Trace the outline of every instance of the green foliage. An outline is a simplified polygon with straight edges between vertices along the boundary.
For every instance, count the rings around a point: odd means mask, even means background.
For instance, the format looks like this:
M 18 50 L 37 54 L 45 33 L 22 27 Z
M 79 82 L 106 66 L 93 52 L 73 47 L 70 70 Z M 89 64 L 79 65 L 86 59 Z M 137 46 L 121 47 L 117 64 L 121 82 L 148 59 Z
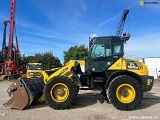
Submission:
M 42 58 L 42 62 L 46 68 L 47 69 L 49 69 L 62 66 L 62 64 L 61 64 L 59 59 L 57 58 L 59 57 L 55 57 L 51 51 L 49 52 L 47 52 L 41 55 L 44 56 Z
M 44 67 L 44 69 L 49 69 L 57 67 L 61 67 L 62 65 L 60 62 L 59 58 L 54 56 L 52 51 L 46 51 L 48 52 L 40 53 L 35 53 L 35 55 L 33 56 L 27 56 L 24 54 L 18 54 L 17 57 L 17 61 L 19 65 L 20 66 L 24 65 L 25 66 L 29 63 L 43 63 Z M 4 62 L 5 60 L 3 55 L 3 59 L 1 55 L 2 54 L 0 50 L 0 62 Z
M 35 55 L 33 56 L 22 56 L 23 62 L 26 66 L 27 63 L 43 63 L 44 67 L 44 69 L 49 69 L 62 66 L 62 64 L 61 64 L 59 59 L 57 59 L 59 58 L 54 56 L 52 51 L 48 51 L 44 53 L 35 53 Z
M 44 59 L 43 61 L 43 52 L 42 54 L 40 53 L 35 53 L 35 55 L 30 58 L 29 61 L 29 62 L 34 63 L 43 63 Z
M 18 56 L 21 57 L 17 59 L 20 59 L 18 61 L 23 63 L 21 64 L 27 65 L 25 64 L 29 63 L 30 59 L 34 56 L 27 56 L 25 54 Z
M 67 51 L 64 51 L 64 64 L 68 62 L 70 60 L 86 60 L 88 55 L 88 48 L 84 46 L 86 45 L 77 46 L 77 45 L 73 47 L 69 47 L 71 48 Z

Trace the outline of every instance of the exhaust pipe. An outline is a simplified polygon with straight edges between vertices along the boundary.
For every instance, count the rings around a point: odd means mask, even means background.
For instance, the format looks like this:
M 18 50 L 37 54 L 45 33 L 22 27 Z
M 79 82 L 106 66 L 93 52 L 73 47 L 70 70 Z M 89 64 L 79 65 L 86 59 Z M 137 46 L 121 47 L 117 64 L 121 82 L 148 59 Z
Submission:
M 19 78 L 14 82 L 13 82 L 7 90 L 8 94 L 11 98 L 9 101 L 3 104 L 4 106 L 17 109 L 22 110 L 26 108 L 32 104 L 35 104 L 39 102 L 39 97 L 40 99 L 43 94 L 44 83 L 42 78 L 34 79 L 32 79 L 32 80 L 20 77 L 21 78 Z

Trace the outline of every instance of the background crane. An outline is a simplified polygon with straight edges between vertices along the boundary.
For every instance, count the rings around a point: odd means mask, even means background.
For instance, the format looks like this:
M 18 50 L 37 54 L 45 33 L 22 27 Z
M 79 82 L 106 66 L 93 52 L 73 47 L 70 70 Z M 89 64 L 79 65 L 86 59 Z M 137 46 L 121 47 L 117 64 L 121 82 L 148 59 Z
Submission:
M 122 16 L 119 23 L 117 28 L 116 31 L 115 36 L 121 36 L 123 31 L 124 26 L 127 16 L 129 12 L 128 8 L 127 10 L 126 8 L 123 12 Z

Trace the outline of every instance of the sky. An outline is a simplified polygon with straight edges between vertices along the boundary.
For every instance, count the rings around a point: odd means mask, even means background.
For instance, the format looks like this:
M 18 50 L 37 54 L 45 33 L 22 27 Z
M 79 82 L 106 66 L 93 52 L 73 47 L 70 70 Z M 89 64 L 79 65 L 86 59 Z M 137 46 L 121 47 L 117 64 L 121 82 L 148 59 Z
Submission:
M 89 37 L 98 36 L 103 36 L 114 35 L 118 24 L 122 15 L 124 9 L 130 9 L 126 22 L 124 26 L 124 31 L 130 33 L 131 37 L 129 41 L 125 44 L 125 56 L 131 58 L 141 59 L 143 57 L 160 57 L 160 4 L 160 0 L 144 0 L 144 2 L 158 2 L 159 4 L 145 4 L 142 6 L 140 6 L 140 0 L 16 0 L 16 9 L 15 24 L 16 34 L 18 38 L 20 52 L 29 55 L 33 55 L 36 53 L 43 53 L 47 51 L 52 51 L 54 55 L 60 59 L 63 64 L 63 52 L 68 50 L 72 46 L 78 45 L 83 45 L 88 46 Z M 10 8 L 11 0 L 1 0 L 0 9 L 0 44 L 2 43 L 3 35 L 3 20 L 9 20 L 10 16 Z M 9 32 L 6 34 L 9 35 Z

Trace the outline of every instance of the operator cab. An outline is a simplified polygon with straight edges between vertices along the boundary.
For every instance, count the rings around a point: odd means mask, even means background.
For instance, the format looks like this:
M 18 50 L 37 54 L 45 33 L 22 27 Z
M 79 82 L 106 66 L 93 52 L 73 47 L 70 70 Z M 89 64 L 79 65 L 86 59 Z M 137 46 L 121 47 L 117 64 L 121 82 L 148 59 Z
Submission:
M 89 53 L 87 66 L 86 70 L 90 72 L 102 72 L 114 63 L 120 58 L 123 57 L 124 53 L 124 42 L 126 41 L 124 37 L 112 36 L 108 36 L 104 37 L 95 37 L 89 41 Z
M 43 64 L 41 63 L 28 63 L 26 66 L 27 70 L 43 70 Z

